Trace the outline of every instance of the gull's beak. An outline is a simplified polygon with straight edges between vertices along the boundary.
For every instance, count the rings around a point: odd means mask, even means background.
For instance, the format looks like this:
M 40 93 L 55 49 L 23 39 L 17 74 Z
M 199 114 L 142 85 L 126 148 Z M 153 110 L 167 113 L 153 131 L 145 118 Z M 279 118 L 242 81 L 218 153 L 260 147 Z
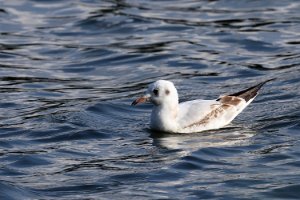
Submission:
M 139 104 L 140 103 L 144 103 L 148 101 L 150 101 L 150 95 L 148 94 L 146 95 L 145 95 L 136 99 L 137 100 L 133 101 L 131 105 L 133 106 Z

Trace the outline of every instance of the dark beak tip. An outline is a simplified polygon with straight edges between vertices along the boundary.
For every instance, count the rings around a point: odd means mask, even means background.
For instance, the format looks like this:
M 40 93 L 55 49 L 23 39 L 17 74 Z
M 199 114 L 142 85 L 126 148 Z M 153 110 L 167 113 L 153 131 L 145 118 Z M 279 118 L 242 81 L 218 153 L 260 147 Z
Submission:
M 134 106 L 138 104 L 147 102 L 148 100 L 148 98 L 146 97 L 141 97 L 139 98 L 138 98 L 134 101 L 133 101 L 131 105 Z

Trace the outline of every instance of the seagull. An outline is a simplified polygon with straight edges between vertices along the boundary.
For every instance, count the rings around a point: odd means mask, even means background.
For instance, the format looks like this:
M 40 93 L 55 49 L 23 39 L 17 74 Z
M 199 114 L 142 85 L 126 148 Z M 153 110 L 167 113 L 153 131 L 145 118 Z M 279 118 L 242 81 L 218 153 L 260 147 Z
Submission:
M 152 110 L 151 117 L 150 128 L 153 130 L 172 133 L 193 133 L 222 128 L 227 125 L 241 112 L 253 101 L 258 94 L 259 89 L 266 83 L 274 79 L 270 79 L 249 88 L 233 94 L 220 96 L 219 98 L 212 100 L 204 100 L 200 99 L 179 103 L 178 92 L 174 85 L 171 81 L 163 80 L 159 80 L 149 85 L 148 89 L 145 95 L 133 101 L 132 105 L 136 105 L 140 103 L 150 102 L 154 105 Z

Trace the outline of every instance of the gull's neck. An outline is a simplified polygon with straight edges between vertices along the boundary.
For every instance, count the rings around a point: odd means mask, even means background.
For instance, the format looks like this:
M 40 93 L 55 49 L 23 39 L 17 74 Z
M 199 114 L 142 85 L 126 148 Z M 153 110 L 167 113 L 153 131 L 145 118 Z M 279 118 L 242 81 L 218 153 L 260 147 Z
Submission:
M 174 132 L 177 130 L 178 126 L 177 125 L 178 107 L 178 101 L 175 101 L 171 102 L 165 102 L 159 105 L 153 107 L 153 109 L 151 115 L 151 128 L 154 129 L 162 131 L 170 132 Z

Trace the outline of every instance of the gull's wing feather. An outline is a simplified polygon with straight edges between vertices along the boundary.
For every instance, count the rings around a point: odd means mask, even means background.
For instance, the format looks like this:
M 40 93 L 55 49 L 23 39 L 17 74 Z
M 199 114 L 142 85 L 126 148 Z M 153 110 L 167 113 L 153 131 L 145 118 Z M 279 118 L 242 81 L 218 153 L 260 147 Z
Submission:
M 222 127 L 228 124 L 245 108 L 252 102 L 257 95 L 260 88 L 266 83 L 275 79 L 270 79 L 254 86 L 236 93 L 230 95 L 226 95 L 219 98 L 215 100 L 198 100 L 190 101 L 179 104 L 179 108 L 178 123 L 180 124 L 181 132 L 197 132 L 210 129 L 217 129 Z
M 227 96 L 232 96 L 239 97 L 243 99 L 247 102 L 251 101 L 257 96 L 258 92 L 263 85 L 268 82 L 273 80 L 275 79 L 269 79 L 254 86 L 249 88 L 233 94 Z
M 178 121 L 181 126 L 181 132 L 195 132 L 210 129 L 216 129 L 224 126 L 231 122 L 247 105 L 247 102 L 243 99 L 239 97 L 229 96 L 223 96 L 216 100 L 198 100 L 186 102 L 179 105 L 179 112 Z
M 221 103 L 215 100 L 192 100 L 194 101 L 190 101 L 184 102 L 179 104 L 179 108 L 178 117 L 177 115 L 178 122 L 181 126 L 181 128 L 187 127 L 188 126 L 201 120 L 202 119 L 212 111 L 214 107 L 220 105 Z

